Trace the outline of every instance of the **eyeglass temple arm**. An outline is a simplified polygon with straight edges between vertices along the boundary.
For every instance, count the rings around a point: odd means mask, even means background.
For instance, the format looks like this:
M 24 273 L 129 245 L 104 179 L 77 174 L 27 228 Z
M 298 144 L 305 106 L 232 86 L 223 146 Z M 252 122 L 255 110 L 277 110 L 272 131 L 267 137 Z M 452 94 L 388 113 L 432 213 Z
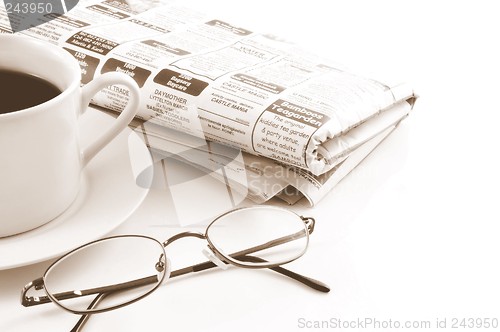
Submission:
M 307 277 L 284 268 L 280 266 L 277 266 L 268 268 L 285 276 L 289 277 L 309 287 L 319 291 L 326 293 L 330 291 L 329 286 L 320 281 Z M 194 272 L 199 272 L 213 268 L 218 266 L 215 263 L 208 261 L 187 267 L 171 272 L 170 278 L 179 276 Z M 230 255 L 238 259 L 253 262 L 267 262 L 263 259 L 255 256 L 246 255 L 236 256 Z
M 232 257 L 239 256 L 247 255 L 262 250 L 277 246 L 304 237 L 306 234 L 304 230 L 301 231 L 269 241 L 266 243 L 250 248 L 231 254 Z M 309 236 L 314 231 L 315 219 L 310 217 L 303 217 L 299 217 L 304 221 Z
M 254 253 L 263 250 L 267 249 L 286 243 L 290 242 L 294 240 L 299 239 L 305 236 L 305 231 L 301 229 L 301 231 L 269 241 L 263 244 L 242 250 L 234 253 L 229 256 L 233 257 L 237 257 L 246 255 Z
M 84 326 L 91 316 L 91 314 L 85 314 L 80 317 L 80 318 L 75 325 L 70 331 L 71 332 L 80 332 Z M 93 300 L 88 307 L 87 310 L 91 310 L 97 307 L 100 302 L 111 293 L 99 293 Z
M 296 273 L 290 270 L 284 268 L 280 266 L 272 267 L 270 269 L 276 272 L 291 278 L 302 283 L 307 286 L 321 292 L 327 293 L 330 291 L 330 287 L 324 283 L 315 279 Z M 255 262 L 266 262 L 266 260 L 260 258 L 255 256 L 251 256 L 245 255 L 247 256 L 238 257 L 239 260 Z
M 68 291 L 54 294 L 52 296 L 58 300 L 63 300 L 96 294 L 117 292 L 118 291 L 139 287 L 158 282 L 158 275 L 153 275 L 151 276 L 134 280 L 128 282 L 112 285 L 88 289 Z M 23 289 L 21 297 L 21 302 L 23 306 L 27 307 L 52 302 L 49 296 L 31 297 L 27 297 L 27 293 L 33 286 L 36 290 L 40 290 L 44 288 L 43 278 L 39 278 L 26 285 Z

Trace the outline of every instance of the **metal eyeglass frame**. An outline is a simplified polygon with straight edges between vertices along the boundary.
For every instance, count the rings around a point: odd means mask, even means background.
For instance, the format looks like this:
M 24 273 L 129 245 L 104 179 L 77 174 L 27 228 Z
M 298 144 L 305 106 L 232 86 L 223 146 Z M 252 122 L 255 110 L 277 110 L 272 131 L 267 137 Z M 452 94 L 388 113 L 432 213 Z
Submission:
M 146 238 L 161 244 L 164 250 L 155 266 L 157 272 L 164 272 L 167 267 L 165 248 L 176 240 L 187 237 L 192 237 L 207 240 L 210 260 L 205 262 L 179 269 L 171 272 L 167 278 L 178 277 L 189 273 L 202 271 L 219 266 L 223 268 L 227 264 L 229 264 L 244 268 L 268 268 L 276 272 L 293 279 L 309 287 L 321 292 L 327 293 L 331 290 L 327 285 L 319 281 L 296 273 L 280 266 L 299 258 L 304 254 L 307 248 L 307 242 L 304 251 L 292 259 L 276 264 L 270 263 L 263 259 L 249 254 L 289 242 L 302 236 L 309 236 L 314 230 L 315 222 L 314 218 L 298 216 L 304 223 L 307 232 L 302 231 L 270 241 L 261 245 L 250 248 L 228 255 L 222 254 L 211 241 L 207 234 L 211 225 L 224 216 L 235 211 L 249 208 L 240 208 L 225 213 L 213 220 L 207 227 L 204 233 L 187 231 L 172 236 L 162 243 L 148 236 L 136 235 L 119 235 L 96 240 L 83 245 L 73 250 L 60 258 L 48 267 L 43 276 L 32 281 L 23 287 L 21 295 L 21 305 L 28 307 L 53 302 L 65 310 L 82 316 L 71 332 L 79 331 L 92 314 L 110 311 L 133 303 L 149 295 L 159 287 L 168 273 L 163 273 L 159 281 L 157 274 L 123 283 L 84 290 L 70 291 L 54 294 L 47 293 L 43 296 L 36 297 L 26 295 L 30 289 L 45 290 L 45 278 L 48 271 L 61 260 L 82 248 L 101 241 L 117 238 L 132 237 Z M 97 309 L 98 304 L 107 296 L 117 292 L 147 285 L 157 283 L 155 287 L 138 297 L 121 304 L 102 309 Z M 97 294 L 85 311 L 71 310 L 61 305 L 58 301 L 68 299 Z M 239 261 L 247 261 L 258 265 L 247 265 L 239 263 Z

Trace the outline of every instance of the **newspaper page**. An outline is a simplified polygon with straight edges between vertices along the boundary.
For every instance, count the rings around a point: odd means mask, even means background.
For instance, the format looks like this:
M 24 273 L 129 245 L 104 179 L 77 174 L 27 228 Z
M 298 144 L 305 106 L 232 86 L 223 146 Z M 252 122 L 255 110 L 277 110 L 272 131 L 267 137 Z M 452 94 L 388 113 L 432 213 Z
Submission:
M 309 53 L 294 44 L 223 21 L 174 2 L 164 1 L 153 9 L 132 7 L 122 0 L 83 0 L 67 14 L 19 33 L 56 44 L 64 48 L 78 60 L 82 71 L 82 84 L 88 83 L 97 75 L 111 71 L 119 71 L 131 76 L 141 88 L 142 98 L 138 119 L 181 133 L 242 151 L 244 159 L 238 169 L 253 170 L 262 176 L 269 165 L 280 165 L 280 169 L 293 170 L 294 178 L 304 182 L 291 181 L 289 176 L 277 177 L 274 170 L 272 190 L 255 190 L 255 200 L 265 200 L 275 195 L 281 195 L 290 185 L 314 204 L 329 185 L 327 181 L 354 152 L 363 146 L 368 146 L 407 116 L 415 99 L 414 91 L 406 85 L 389 87 L 379 82 L 346 72 L 330 61 Z M 120 86 L 110 86 L 95 96 L 91 102 L 106 109 L 121 112 L 128 99 L 128 91 Z M 8 17 L 0 6 L 0 32 L 10 33 Z M 157 135 L 156 139 L 150 139 L 151 148 L 162 149 L 162 135 Z

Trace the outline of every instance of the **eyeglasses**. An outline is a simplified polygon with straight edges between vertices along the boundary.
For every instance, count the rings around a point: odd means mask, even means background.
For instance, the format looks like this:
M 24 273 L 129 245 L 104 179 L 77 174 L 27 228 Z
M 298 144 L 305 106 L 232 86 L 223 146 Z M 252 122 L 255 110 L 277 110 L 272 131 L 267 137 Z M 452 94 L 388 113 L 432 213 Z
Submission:
M 119 308 L 140 300 L 150 294 L 160 286 L 164 280 L 193 272 L 203 271 L 217 266 L 226 269 L 228 264 L 243 268 L 269 268 L 321 292 L 329 292 L 329 287 L 321 282 L 280 267 L 302 256 L 306 251 L 315 222 L 313 218 L 302 217 L 288 210 L 269 206 L 258 206 L 233 210 L 220 216 L 210 223 L 204 233 L 192 232 L 184 232 L 173 236 L 162 243 L 150 237 L 138 235 L 125 235 L 109 237 L 91 242 L 73 250 L 56 261 L 49 267 L 41 278 L 36 279 L 25 286 L 22 292 L 21 301 L 23 306 L 32 306 L 51 302 L 72 313 L 83 315 L 74 331 L 79 330 L 91 314 L 103 312 Z M 194 237 L 207 240 L 207 248 L 203 251 L 209 261 L 170 272 L 170 264 L 164 249 L 175 241 L 185 237 Z M 33 289 L 37 291 L 44 290 L 46 295 L 38 296 L 27 295 Z

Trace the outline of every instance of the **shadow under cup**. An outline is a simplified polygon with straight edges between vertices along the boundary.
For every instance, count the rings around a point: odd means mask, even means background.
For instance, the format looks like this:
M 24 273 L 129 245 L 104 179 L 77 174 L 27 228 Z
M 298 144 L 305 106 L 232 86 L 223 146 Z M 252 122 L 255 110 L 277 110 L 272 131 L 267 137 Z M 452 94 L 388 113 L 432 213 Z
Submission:
M 36 76 L 54 85 L 62 92 L 54 98 L 35 106 L 21 110 L 0 114 L 0 237 L 10 236 L 36 228 L 54 219 L 68 208 L 75 199 L 79 190 L 82 165 L 78 137 L 78 116 L 82 111 L 81 90 L 80 85 L 81 71 L 77 61 L 66 51 L 54 45 L 27 37 L 14 35 L 0 35 L 0 70 L 24 73 Z M 7 86 L 10 82 L 0 82 L 0 89 Z M 26 90 L 21 93 L 28 96 L 32 91 Z

